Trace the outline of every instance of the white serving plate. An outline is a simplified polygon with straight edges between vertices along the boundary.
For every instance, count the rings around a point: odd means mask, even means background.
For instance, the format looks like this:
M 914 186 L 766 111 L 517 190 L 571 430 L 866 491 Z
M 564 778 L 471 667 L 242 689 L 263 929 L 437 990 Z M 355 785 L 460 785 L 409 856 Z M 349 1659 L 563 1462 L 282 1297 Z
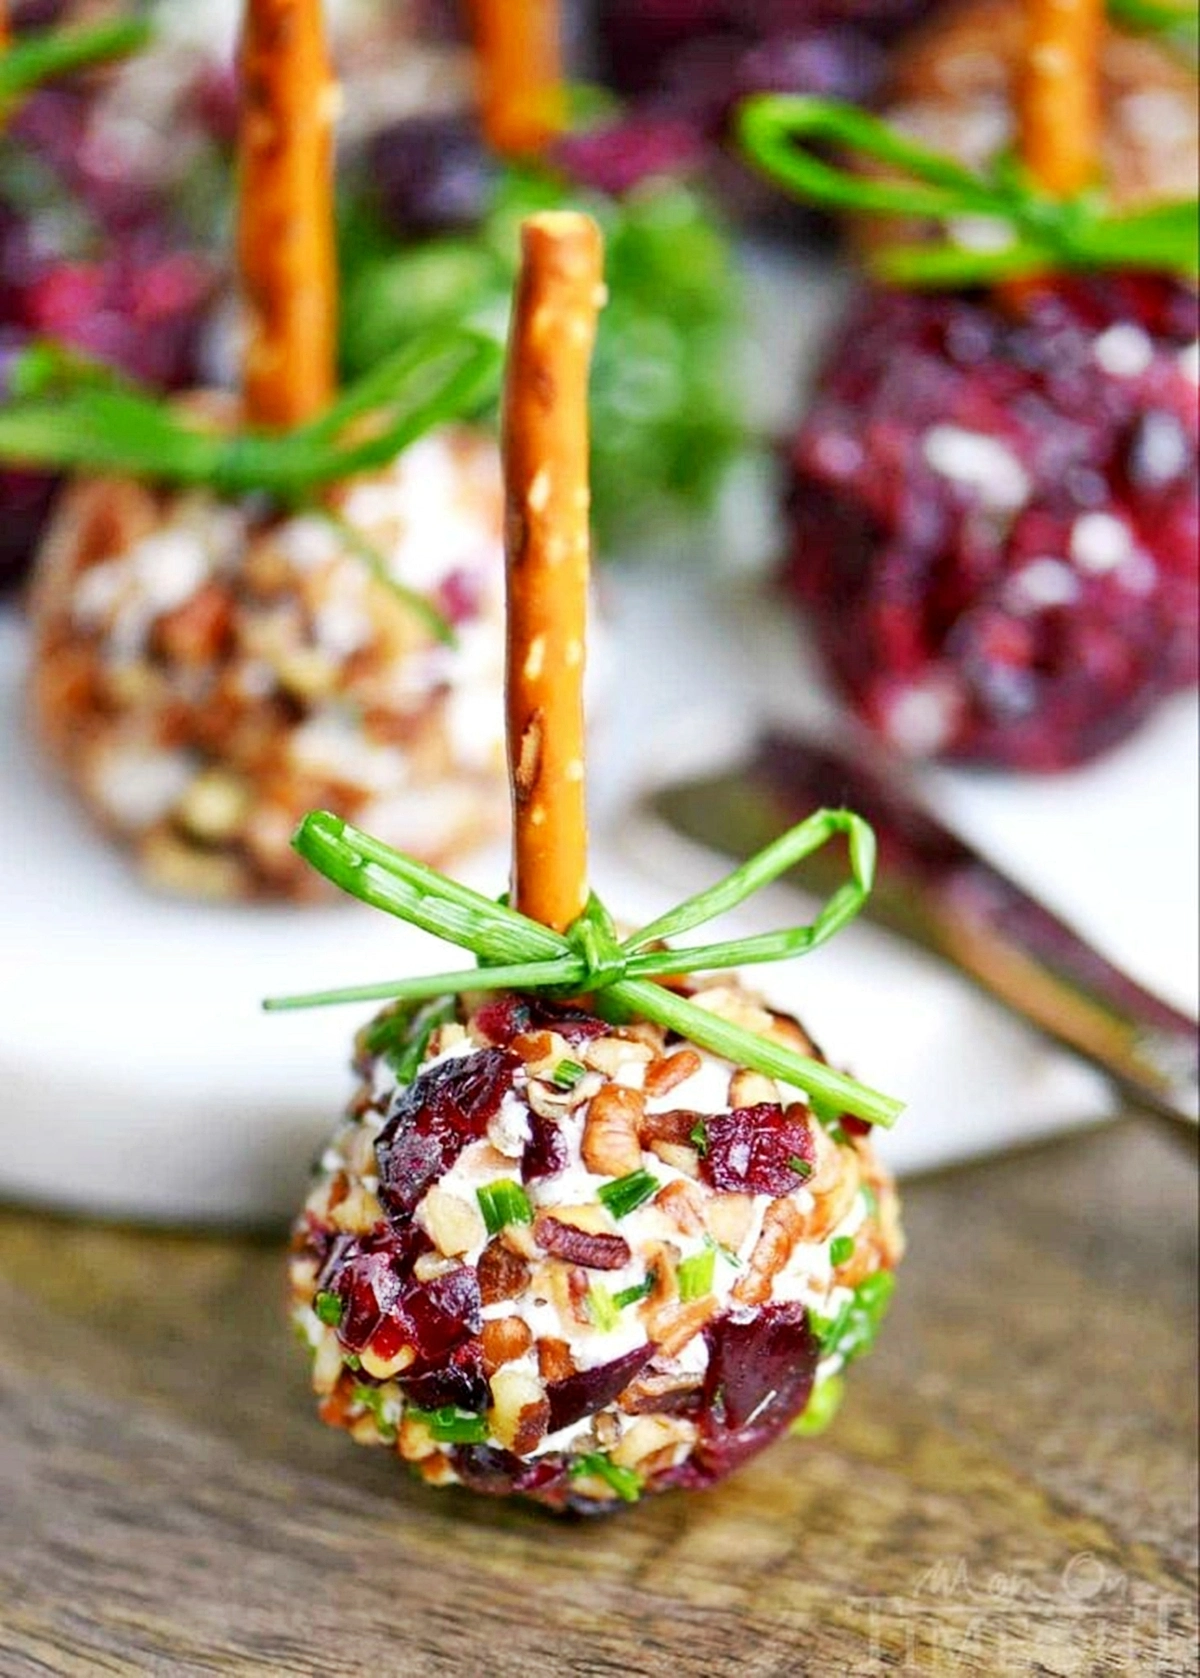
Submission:
M 353 1087 L 346 1064 L 352 1032 L 367 1008 L 265 1016 L 258 1005 L 265 995 L 443 967 L 450 954 L 426 937 L 357 905 L 313 910 L 219 908 L 160 899 L 145 892 L 120 856 L 82 824 L 76 808 L 35 759 L 18 719 L 23 634 L 12 616 L 0 620 L 0 904 L 4 925 L 0 985 L 0 1193 L 123 1217 L 251 1222 L 283 1216 L 296 1204 L 312 1153 Z M 622 915 L 638 921 L 715 877 L 727 864 L 627 815 L 637 786 L 721 760 L 761 708 L 794 716 L 811 688 L 797 642 L 771 604 L 740 590 L 683 587 L 680 578 L 631 573 L 611 587 L 621 681 L 595 737 L 595 885 Z M 1004 1015 L 944 967 L 861 924 L 806 961 L 770 971 L 772 994 L 801 1013 L 831 1055 L 910 1103 L 887 1151 L 901 1170 L 934 1165 L 1103 1116 L 1109 1105 L 1102 1082 Z M 1143 978 L 1184 1004 L 1195 1005 L 1196 712 L 1182 703 L 1171 708 L 1133 745 L 1089 773 L 1035 786 L 941 774 L 933 781 L 942 807 Z M 737 920 L 749 930 L 778 917 L 805 918 L 806 904 L 779 888 Z M 503 888 L 506 858 L 496 852 L 474 857 L 466 877 L 485 890 Z M 1131 808 L 1148 816 L 1129 831 Z
M 352 1033 L 369 1009 L 264 1016 L 259 1001 L 269 994 L 371 980 L 462 963 L 427 937 L 354 904 L 320 910 L 218 908 L 150 896 L 113 849 L 97 838 L 34 754 L 21 720 L 24 629 L 12 611 L 0 615 L 0 1194 L 119 1217 L 220 1222 L 278 1220 L 297 1206 L 311 1156 L 353 1087 L 347 1064 Z M 623 919 L 644 920 L 725 870 L 726 863 L 631 815 L 641 788 L 724 760 L 764 717 L 808 719 L 828 708 L 799 634 L 784 608 L 730 566 L 706 582 L 695 558 L 660 554 L 656 565 L 609 572 L 603 581 L 613 670 L 595 727 L 592 766 L 594 883 Z M 1111 1108 L 1104 1082 L 1012 1020 L 937 962 L 860 923 L 809 960 L 763 974 L 778 1002 L 798 1010 L 832 1057 L 908 1100 L 909 1110 L 885 1146 L 900 1170 L 929 1167 L 1100 1118 Z M 1198 788 L 1196 706 L 1187 698 L 1167 707 L 1135 741 L 1092 769 L 1048 781 L 930 772 L 926 784 L 935 805 L 1135 974 L 1184 1006 L 1196 1007 Z M 765 417 L 774 418 L 810 360 L 840 288 L 827 269 L 758 261 L 751 364 Z M 732 498 L 722 537 L 728 550 L 760 559 L 771 538 L 753 487 Z M 738 919 L 745 928 L 807 916 L 802 899 L 779 888 Z M 506 857 L 498 851 L 474 857 L 464 875 L 482 889 L 503 889 Z

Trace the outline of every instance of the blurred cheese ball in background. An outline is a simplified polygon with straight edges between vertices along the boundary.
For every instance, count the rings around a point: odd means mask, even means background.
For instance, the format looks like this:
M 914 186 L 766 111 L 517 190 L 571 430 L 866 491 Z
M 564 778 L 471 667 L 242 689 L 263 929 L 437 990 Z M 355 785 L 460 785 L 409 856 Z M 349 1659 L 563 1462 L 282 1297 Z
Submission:
M 37 731 L 99 823 L 130 850 L 148 880 L 167 889 L 208 897 L 307 896 L 320 886 L 289 849 L 291 830 L 308 809 L 325 805 L 366 824 L 393 844 L 439 864 L 503 830 L 508 808 L 503 776 L 503 568 L 499 461 L 493 444 L 474 432 L 451 428 L 417 441 L 386 470 L 353 480 L 332 497 L 333 520 L 315 511 L 270 517 L 252 502 L 225 503 L 206 492 L 157 492 L 127 479 L 80 480 L 66 491 L 47 539 L 32 599 L 34 646 L 32 701 Z

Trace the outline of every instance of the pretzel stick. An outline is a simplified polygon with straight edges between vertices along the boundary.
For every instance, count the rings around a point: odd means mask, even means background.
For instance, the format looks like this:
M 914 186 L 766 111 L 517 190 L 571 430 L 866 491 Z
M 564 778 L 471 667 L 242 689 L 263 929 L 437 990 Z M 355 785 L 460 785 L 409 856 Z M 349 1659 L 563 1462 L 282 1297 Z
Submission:
M 565 125 L 566 118 L 563 82 L 559 0 L 472 0 L 480 89 L 480 114 L 485 136 L 493 149 L 505 156 L 536 156 Z
M 1104 20 L 1104 0 L 1027 0 L 1027 47 L 1019 91 L 1021 145 L 1025 164 L 1036 182 L 1056 197 L 1071 197 L 1093 182 L 1099 160 L 1101 123 L 1099 80 L 1099 61 Z
M 332 125 L 338 100 L 324 39 L 321 0 L 247 0 L 240 53 L 241 101 L 239 144 L 240 168 L 237 247 L 242 287 L 250 318 L 242 370 L 247 420 L 267 428 L 286 428 L 311 418 L 328 405 L 334 392 L 336 290 L 334 240 Z
M 602 239 L 596 224 L 577 211 L 533 215 L 522 226 L 522 260 L 510 333 L 502 435 L 506 497 L 506 545 L 508 594 L 507 727 L 514 824 L 512 899 L 522 913 L 558 931 L 566 931 L 587 902 L 587 839 L 584 770 L 583 679 L 589 566 L 588 375 L 598 310 L 604 300 Z

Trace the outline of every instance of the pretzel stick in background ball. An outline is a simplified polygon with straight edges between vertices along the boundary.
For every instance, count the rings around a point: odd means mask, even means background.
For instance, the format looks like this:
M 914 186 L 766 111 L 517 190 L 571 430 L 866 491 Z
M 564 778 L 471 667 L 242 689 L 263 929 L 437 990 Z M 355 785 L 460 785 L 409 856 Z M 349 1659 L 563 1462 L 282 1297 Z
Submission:
M 1099 60 L 1104 22 L 1104 0 L 1027 0 L 1027 46 L 1018 93 L 1020 140 L 1023 158 L 1031 175 L 1049 194 L 1065 198 L 1073 196 L 1093 182 L 1100 153 L 1101 122 Z
M 512 900 L 522 913 L 560 932 L 568 929 L 587 902 L 587 843 L 584 762 L 583 682 L 589 565 L 588 374 L 599 309 L 604 302 L 602 238 L 593 220 L 577 212 L 553 212 L 532 217 L 522 225 L 522 261 L 511 327 L 503 419 L 508 604 L 507 725 L 514 822 Z
M 481 123 L 489 144 L 502 155 L 517 157 L 536 156 L 565 127 L 566 115 L 562 70 L 560 0 L 472 0 L 471 10 L 478 66 Z
M 335 384 L 336 282 L 333 191 L 333 128 L 338 96 L 324 36 L 321 0 L 247 0 L 240 51 L 241 76 L 237 250 L 242 289 L 249 316 L 243 376 L 247 420 L 268 429 L 284 429 L 315 417 L 331 402 Z

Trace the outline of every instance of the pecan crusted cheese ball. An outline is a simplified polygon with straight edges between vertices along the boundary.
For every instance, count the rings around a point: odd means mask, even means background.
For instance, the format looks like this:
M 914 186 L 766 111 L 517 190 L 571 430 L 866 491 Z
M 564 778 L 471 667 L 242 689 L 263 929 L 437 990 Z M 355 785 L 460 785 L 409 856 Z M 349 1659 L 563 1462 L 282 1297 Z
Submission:
M 1026 7 L 1017 0 L 970 0 L 944 15 L 939 14 L 897 52 L 881 116 L 908 135 L 977 169 L 986 166 L 1015 144 L 1018 130 L 1017 97 L 1027 37 Z M 1100 126 L 1098 172 L 1115 207 L 1131 209 L 1162 200 L 1187 199 L 1195 194 L 1200 133 L 1195 72 L 1177 53 L 1151 37 L 1126 33 L 1107 24 L 1099 60 Z M 910 240 L 917 230 L 911 223 L 892 217 L 864 224 L 869 243 Z
M 655 1490 L 710 1485 L 808 1414 L 828 1409 L 843 1363 L 867 1346 L 885 1306 L 902 1246 L 894 1187 L 855 1120 L 820 1124 L 796 1094 L 638 1020 L 616 1027 L 576 1007 L 508 994 L 386 1010 L 359 1036 L 357 1068 L 364 1083 L 327 1151 L 295 1232 L 291 1272 L 296 1327 L 311 1350 L 321 1417 L 364 1443 L 391 1447 L 428 1482 L 525 1495 L 556 1510 L 600 1511 Z M 806 1053 L 816 1053 L 799 1025 L 726 978 L 697 985 L 690 999 L 713 1013 Z
M 495 446 L 470 430 L 451 428 L 418 440 L 384 471 L 357 478 L 336 492 L 337 522 L 315 512 L 270 517 L 250 500 L 223 503 L 207 492 L 161 492 L 127 479 L 83 479 L 67 493 L 42 555 L 33 604 L 32 706 L 40 735 L 101 825 L 131 849 L 142 872 L 155 886 L 209 898 L 309 897 L 320 885 L 288 846 L 296 822 L 314 804 L 360 819 L 408 852 L 438 864 L 503 830 L 506 819 L 502 740 L 503 616 L 502 495 Z M 375 573 L 380 560 L 396 584 L 427 601 L 455 631 L 449 645 L 413 601 Z

